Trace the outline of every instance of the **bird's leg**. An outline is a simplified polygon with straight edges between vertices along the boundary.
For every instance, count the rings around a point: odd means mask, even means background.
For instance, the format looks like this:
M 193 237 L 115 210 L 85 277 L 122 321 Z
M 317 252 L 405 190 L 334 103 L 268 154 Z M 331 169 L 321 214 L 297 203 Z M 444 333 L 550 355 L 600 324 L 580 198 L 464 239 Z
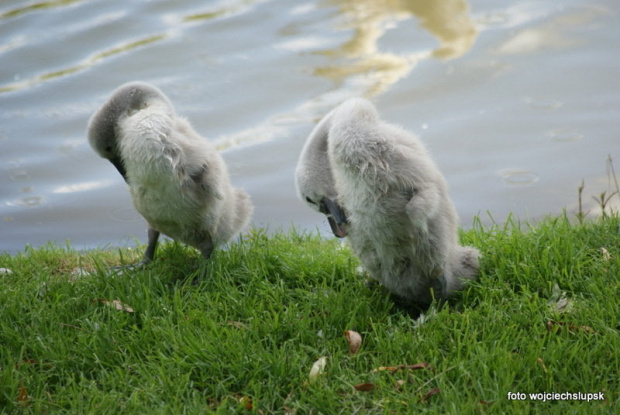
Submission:
M 211 257 L 214 250 L 215 246 L 210 236 L 206 238 L 206 239 L 202 241 L 198 247 L 206 261 Z M 206 278 L 206 267 L 195 277 L 191 284 L 195 286 L 199 285 L 201 279 Z
M 135 264 L 126 265 L 122 266 L 118 266 L 113 268 L 117 273 L 122 274 L 126 270 L 138 270 L 143 268 L 153 260 L 156 252 L 160 232 L 150 227 L 149 227 L 147 232 L 148 236 L 148 244 L 144 254 L 143 259 L 139 262 Z
M 212 254 L 214 249 L 214 244 L 211 238 L 207 237 L 200 245 L 199 248 L 204 258 L 208 260 Z
M 158 239 L 160 235 L 159 231 L 149 227 L 147 232 L 148 236 L 148 244 L 144 254 L 143 260 L 139 264 L 145 265 L 152 261 L 154 258 L 158 243 Z

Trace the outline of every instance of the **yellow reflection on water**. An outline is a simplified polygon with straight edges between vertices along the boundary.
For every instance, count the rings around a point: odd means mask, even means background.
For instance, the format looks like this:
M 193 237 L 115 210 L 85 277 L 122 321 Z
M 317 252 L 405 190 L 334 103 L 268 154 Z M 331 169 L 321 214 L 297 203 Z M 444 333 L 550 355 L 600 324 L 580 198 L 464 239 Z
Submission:
M 129 51 L 166 38 L 168 35 L 156 35 L 134 41 L 128 42 L 101 52 L 96 53 L 74 66 L 54 71 L 49 72 L 21 81 L 0 86 L 0 93 L 9 92 L 22 89 L 48 80 L 57 78 L 72 74 L 81 71 L 90 67 L 102 60 L 108 57 L 124 52 Z
M 219 5 L 215 8 L 211 10 L 199 13 L 195 13 L 184 17 L 183 20 L 186 22 L 200 21 L 204 20 L 208 20 L 225 16 L 236 13 L 242 10 L 246 7 L 254 3 L 257 0 L 242 0 L 236 3 L 232 3 L 228 2 L 223 5 Z
M 13 17 L 33 11 L 66 5 L 77 2 L 82 0 L 49 0 L 51 1 L 46 1 L 34 3 L 12 9 L 2 13 L 0 13 L 0 19 Z
M 316 68 L 315 75 L 328 78 L 340 83 L 349 80 L 353 76 L 364 75 L 369 83 L 364 94 L 368 96 L 379 94 L 410 72 L 420 60 L 434 57 L 446 59 L 458 58 L 470 50 L 477 36 L 477 29 L 468 14 L 469 6 L 465 0 L 341 0 L 325 0 L 325 5 L 337 7 L 345 22 L 342 28 L 353 29 L 353 36 L 342 45 L 334 49 L 325 50 L 320 52 L 336 60 L 335 64 Z M 395 22 L 409 19 L 413 17 L 417 19 L 421 27 L 438 40 L 439 45 L 434 51 L 423 51 L 406 55 L 380 51 L 378 46 L 379 40 Z
M 457 58 L 463 55 L 469 51 L 473 45 L 478 33 L 476 28 L 473 22 L 468 15 L 469 7 L 465 0 L 450 0 L 428 1 L 419 0 L 417 1 L 403 1 L 406 5 L 405 8 L 418 18 L 422 26 L 431 34 L 437 38 L 440 44 L 438 48 L 433 51 L 433 56 L 440 58 Z

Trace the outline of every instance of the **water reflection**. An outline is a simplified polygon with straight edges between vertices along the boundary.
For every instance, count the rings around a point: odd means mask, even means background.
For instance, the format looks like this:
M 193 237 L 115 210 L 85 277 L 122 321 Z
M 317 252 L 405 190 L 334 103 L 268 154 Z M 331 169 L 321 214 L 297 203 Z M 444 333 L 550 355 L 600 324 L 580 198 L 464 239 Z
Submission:
M 590 23 L 602 15 L 612 13 L 604 7 L 593 6 L 591 7 L 584 7 L 565 15 L 559 16 L 536 27 L 523 29 L 517 32 L 505 42 L 498 47 L 497 52 L 504 55 L 528 54 L 541 52 L 546 49 L 560 49 L 569 47 L 577 44 L 581 41 L 575 37 L 571 37 L 568 33 L 575 27 L 583 26 Z M 535 18 L 539 10 L 534 10 L 530 11 L 522 9 L 520 14 L 525 16 L 521 20 L 529 20 Z
M 563 130 L 554 130 L 547 133 L 547 136 L 554 141 L 561 142 L 571 142 L 580 140 L 584 138 L 583 134 L 577 131 L 571 130 L 567 130 L 561 129 Z
M 445 0 L 436 2 L 416 1 L 408 2 L 411 12 L 419 18 L 421 25 L 425 28 L 439 40 L 441 46 L 433 51 L 433 56 L 440 58 L 458 58 L 465 54 L 473 45 L 478 33 L 473 21 L 468 16 L 469 5 L 463 0 Z
M 504 184 L 514 186 L 529 186 L 533 185 L 538 182 L 540 178 L 538 174 L 534 172 L 525 170 L 515 169 L 502 169 L 498 173 Z
M 19 170 L 11 173 L 9 176 L 11 180 L 16 181 L 27 180 L 31 178 L 31 177 L 30 173 L 26 170 Z
M 24 80 L 0 86 L 0 93 L 9 92 L 26 88 L 45 81 L 73 74 L 86 69 L 111 56 L 126 52 L 164 39 L 168 36 L 163 34 L 148 37 L 124 43 L 106 50 L 94 54 L 76 65 L 59 70 L 49 72 Z
M 419 61 L 430 57 L 449 59 L 458 58 L 470 50 L 477 36 L 477 29 L 468 14 L 469 6 L 465 0 L 442 0 L 430 2 L 423 0 L 364 0 L 360 1 L 338 0 L 326 0 L 325 4 L 338 7 L 345 20 L 344 29 L 354 29 L 352 38 L 339 47 L 319 52 L 333 58 L 338 62 L 334 64 L 317 68 L 315 74 L 341 83 L 357 75 L 364 75 L 370 82 L 365 92 L 367 96 L 379 94 L 408 74 Z M 432 51 L 421 51 L 417 53 L 404 55 L 379 51 L 378 42 L 387 30 L 393 27 L 396 21 L 408 19 L 414 15 L 424 29 L 439 41 L 439 47 Z
M 226 16 L 244 11 L 246 7 L 254 3 L 257 0 L 243 0 L 233 3 L 227 2 L 204 12 L 191 14 L 182 19 L 186 22 L 192 22 L 196 21 L 209 20 Z
M 225 135 L 219 137 L 214 144 L 217 150 L 222 152 L 235 147 L 241 147 L 247 145 L 251 145 L 272 140 L 273 138 L 285 135 L 285 130 L 274 125 L 275 120 L 268 120 L 268 121 L 258 126 L 240 131 L 233 134 Z
M 30 196 L 26 197 L 20 198 L 13 200 L 6 201 L 6 205 L 12 207 L 35 207 L 44 204 L 44 199 L 39 196 Z
M 553 110 L 558 108 L 562 106 L 563 104 L 561 101 L 549 98 L 534 98 L 526 97 L 524 100 L 531 108 L 543 110 Z
M 81 192 L 93 190 L 105 187 L 114 185 L 115 181 L 111 180 L 99 180 L 95 181 L 92 181 L 59 186 L 53 189 L 51 193 L 62 194 Z
M 33 11 L 67 5 L 81 1 L 82 0 L 50 0 L 52 1 L 47 1 L 35 3 L 20 7 L 15 8 L 7 11 L 0 14 L 0 19 L 4 18 L 8 18 L 17 16 Z

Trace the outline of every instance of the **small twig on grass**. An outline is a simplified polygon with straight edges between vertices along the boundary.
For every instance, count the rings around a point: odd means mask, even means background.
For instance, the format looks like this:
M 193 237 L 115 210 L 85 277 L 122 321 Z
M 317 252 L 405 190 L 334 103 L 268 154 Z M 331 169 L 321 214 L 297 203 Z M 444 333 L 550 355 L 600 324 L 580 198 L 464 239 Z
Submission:
M 579 221 L 580 224 L 582 224 L 586 214 L 583 211 L 582 199 L 583 191 L 585 187 L 585 186 L 583 178 L 581 184 L 578 188 L 578 210 L 577 217 Z
M 601 209 L 601 214 L 604 220 L 607 216 L 607 206 L 609 202 L 618 192 L 614 191 L 614 192 L 608 195 L 605 191 L 600 194 L 598 199 L 594 196 L 593 198 L 597 203 Z
M 614 185 L 615 183 L 616 194 L 620 194 L 620 187 L 618 181 L 613 165 L 613 161 L 610 154 L 608 157 L 607 162 L 608 178 L 613 179 Z
M 589 326 L 579 326 L 572 323 L 562 322 L 564 321 L 559 321 L 549 320 L 547 323 L 547 330 L 550 334 L 552 332 L 559 333 L 562 329 L 562 327 L 567 327 L 570 333 L 573 334 L 579 331 L 595 334 L 599 334 Z
M 429 384 L 435 380 L 440 376 L 456 368 L 456 366 L 452 366 L 441 372 L 437 374 L 430 379 L 419 387 L 414 393 L 417 394 Z
M 437 387 L 432 389 L 423 396 L 422 399 L 423 402 L 427 402 L 430 397 L 439 393 L 440 393 L 440 388 Z
M 73 328 L 79 330 L 83 330 L 82 328 L 74 325 L 63 323 L 59 323 L 64 327 L 68 327 Z
M 620 197 L 620 186 L 615 171 L 611 155 L 608 155 L 606 162 L 606 166 L 608 182 L 608 190 L 601 192 L 598 197 L 592 196 L 593 199 L 601 209 L 601 215 L 603 219 L 608 218 L 608 206 L 610 201 L 616 196 Z M 583 193 L 585 186 L 583 178 L 578 190 L 578 211 L 576 215 L 580 224 L 582 224 L 588 212 L 583 212 Z
M 415 370 L 427 368 L 432 371 L 435 369 L 427 362 L 420 363 L 409 365 L 387 366 L 382 366 L 372 370 L 373 373 L 383 371 L 388 371 L 393 374 L 400 370 Z
M 615 190 L 608 195 L 606 190 L 600 194 L 598 199 L 594 197 L 594 199 L 599 205 L 601 209 L 601 213 L 603 218 L 607 218 L 607 206 L 612 198 L 617 195 L 620 195 L 620 185 L 619 187 L 617 176 L 616 176 L 611 155 L 608 155 L 606 162 L 607 175 L 608 181 L 608 188 L 611 188 L 615 187 Z

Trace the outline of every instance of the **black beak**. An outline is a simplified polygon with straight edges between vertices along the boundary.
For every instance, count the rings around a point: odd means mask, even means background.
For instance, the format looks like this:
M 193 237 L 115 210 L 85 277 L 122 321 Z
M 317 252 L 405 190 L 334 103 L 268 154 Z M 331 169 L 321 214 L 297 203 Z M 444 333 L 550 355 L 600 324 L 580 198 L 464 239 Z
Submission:
M 348 222 L 346 215 L 340 206 L 334 201 L 326 197 L 323 197 L 320 202 L 320 211 L 326 215 L 331 228 L 334 235 L 340 238 L 343 238 L 347 236 L 347 232 L 344 227 Z
M 127 183 L 126 169 L 125 171 L 125 169 L 122 161 L 120 157 L 116 156 L 116 157 L 109 159 L 109 160 L 116 168 L 122 176 Z

